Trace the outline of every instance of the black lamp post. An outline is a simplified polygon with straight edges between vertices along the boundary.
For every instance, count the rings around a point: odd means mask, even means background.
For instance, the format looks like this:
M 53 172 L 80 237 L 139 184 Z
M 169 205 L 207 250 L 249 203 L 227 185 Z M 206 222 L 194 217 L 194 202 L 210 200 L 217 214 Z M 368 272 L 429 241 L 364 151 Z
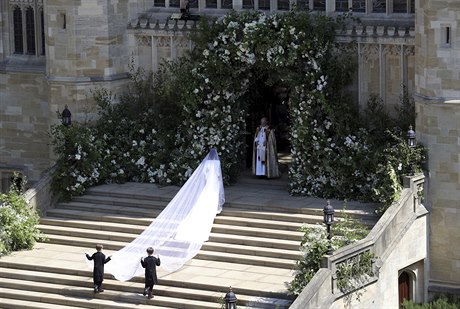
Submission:
M 410 124 L 409 129 L 407 132 L 407 142 L 409 147 L 412 148 L 416 147 L 416 134 L 412 127 Z
M 238 308 L 236 306 L 237 298 L 231 286 L 228 293 L 226 293 L 225 298 L 225 309 L 234 309 Z
M 416 146 L 416 132 L 413 130 L 412 125 L 410 125 L 406 135 L 407 139 L 408 147 L 411 148 L 415 148 Z M 412 162 L 409 162 L 409 170 L 408 172 L 409 176 L 413 176 L 414 174 L 414 170 L 412 164 Z
M 334 221 L 334 209 L 331 205 L 329 200 L 328 200 L 326 205 L 323 210 L 324 216 L 324 223 L 325 223 L 327 227 L 327 231 L 328 247 L 327 254 L 330 255 L 333 253 L 331 237 L 331 233 L 330 228 L 332 224 Z
M 64 126 L 68 126 L 71 125 L 71 114 L 70 110 L 69 110 L 67 105 L 65 105 L 65 109 L 63 111 L 61 115 L 62 117 L 62 123 Z

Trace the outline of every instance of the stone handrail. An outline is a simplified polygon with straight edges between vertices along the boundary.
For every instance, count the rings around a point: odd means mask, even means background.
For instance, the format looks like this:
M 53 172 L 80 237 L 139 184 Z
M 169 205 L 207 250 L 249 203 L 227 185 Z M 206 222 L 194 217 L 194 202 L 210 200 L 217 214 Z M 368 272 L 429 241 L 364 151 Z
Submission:
M 404 178 L 404 187 L 399 200 L 390 207 L 379 220 L 368 235 L 363 239 L 357 242 L 339 249 L 333 254 L 325 258 L 324 264 L 324 268 L 320 269 L 291 306 L 290 309 L 317 308 L 329 308 L 332 303 L 344 294 L 337 287 L 337 280 L 336 275 L 337 266 L 358 256 L 367 251 L 373 253 L 377 258 L 373 266 L 375 275 L 360 283 L 355 289 L 359 289 L 378 280 L 378 270 L 384 263 L 394 245 L 405 233 L 415 219 L 425 213 L 419 213 L 419 207 L 421 204 L 421 193 L 423 189 L 424 181 L 424 177 L 422 174 Z
M 52 195 L 51 190 L 51 185 L 52 177 L 51 175 L 55 167 L 52 167 L 45 173 L 43 177 L 30 188 L 24 194 L 25 199 L 31 207 L 42 213 L 46 212 L 47 209 L 52 207 L 55 201 Z

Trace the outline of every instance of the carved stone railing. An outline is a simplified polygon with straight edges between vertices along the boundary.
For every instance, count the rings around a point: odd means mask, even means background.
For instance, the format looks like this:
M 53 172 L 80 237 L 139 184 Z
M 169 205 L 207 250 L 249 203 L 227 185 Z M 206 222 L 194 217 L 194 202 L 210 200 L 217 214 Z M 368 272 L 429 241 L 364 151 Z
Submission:
M 41 179 L 37 182 L 29 189 L 25 192 L 24 196 L 29 205 L 38 211 L 42 214 L 44 214 L 48 208 L 54 207 L 55 200 L 51 192 L 51 183 L 52 179 L 51 175 L 55 167 L 53 167 L 47 171 Z
M 354 290 L 360 289 L 368 285 L 378 281 L 378 271 L 385 262 L 394 247 L 411 226 L 414 221 L 419 217 L 427 214 L 426 210 L 421 203 L 423 194 L 424 176 L 422 174 L 405 178 L 403 182 L 404 186 L 400 199 L 391 206 L 384 214 L 370 232 L 365 238 L 355 243 L 339 249 L 333 254 L 325 258 L 324 267 L 317 273 L 292 305 L 290 309 L 317 308 L 328 308 L 336 300 L 345 295 L 337 286 L 337 270 L 340 264 L 352 260 L 367 251 L 374 254 L 376 258 L 373 263 L 373 275 L 367 276 L 358 282 L 354 282 Z

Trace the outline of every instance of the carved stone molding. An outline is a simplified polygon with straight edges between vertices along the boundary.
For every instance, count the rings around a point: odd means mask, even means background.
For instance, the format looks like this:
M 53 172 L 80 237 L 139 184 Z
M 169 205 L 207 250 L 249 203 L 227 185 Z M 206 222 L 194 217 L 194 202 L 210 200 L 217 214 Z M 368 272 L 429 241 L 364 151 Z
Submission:
M 402 51 L 401 48 L 402 48 L 401 45 L 385 45 L 383 49 L 383 53 L 384 55 L 395 56 L 400 56 Z
M 415 47 L 412 45 L 408 46 L 404 46 L 404 55 L 407 56 L 414 56 L 415 54 Z
M 167 36 L 159 36 L 161 37 L 157 37 L 157 46 L 160 47 L 171 47 L 171 37 Z
M 136 41 L 138 46 L 151 46 L 151 43 L 152 41 L 150 36 L 136 36 Z
M 374 60 L 378 60 L 379 58 L 379 45 L 377 44 L 362 44 L 360 52 L 360 56 L 363 63 L 367 63 Z

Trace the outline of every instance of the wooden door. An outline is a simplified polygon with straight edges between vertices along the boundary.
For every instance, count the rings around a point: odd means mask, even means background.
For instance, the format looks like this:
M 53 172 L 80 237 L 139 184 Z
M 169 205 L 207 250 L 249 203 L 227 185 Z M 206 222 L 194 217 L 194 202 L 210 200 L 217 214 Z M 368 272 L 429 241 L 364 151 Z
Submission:
M 399 303 L 400 305 L 403 303 L 404 299 L 410 300 L 410 277 L 407 272 L 402 272 L 398 279 L 399 287 Z

